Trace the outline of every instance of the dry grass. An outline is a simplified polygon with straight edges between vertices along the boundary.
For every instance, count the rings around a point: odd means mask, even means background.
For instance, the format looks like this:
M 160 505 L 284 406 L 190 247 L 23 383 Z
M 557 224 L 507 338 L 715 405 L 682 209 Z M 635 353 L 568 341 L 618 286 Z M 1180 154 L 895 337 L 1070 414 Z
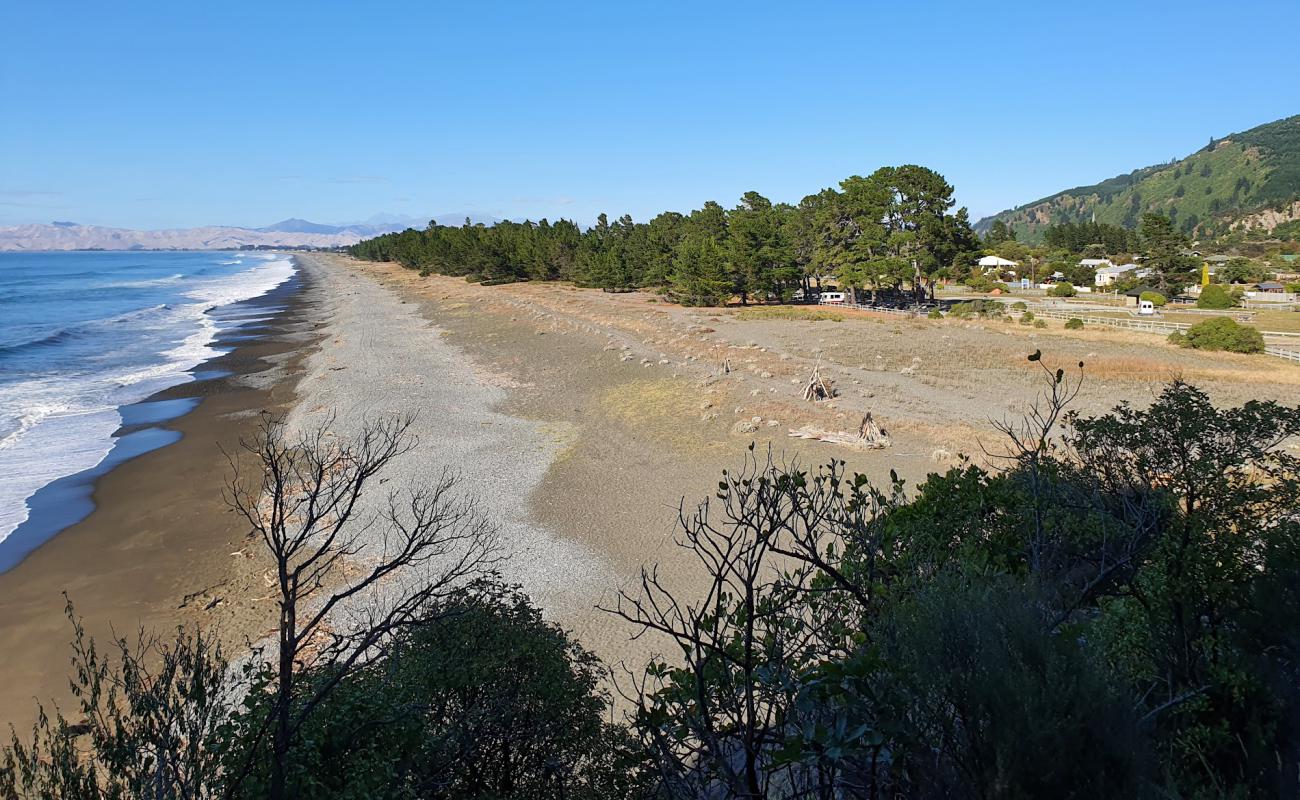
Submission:
M 1167 382 L 1177 378 L 1194 383 L 1215 382 L 1242 384 L 1277 384 L 1300 385 L 1300 370 L 1293 369 L 1256 355 L 1219 354 L 1226 363 L 1222 367 L 1190 366 L 1167 360 L 1130 356 L 1098 355 L 1085 359 L 1085 374 L 1091 379 L 1148 382 L 1152 381 Z M 1035 372 L 1037 365 L 1017 359 L 1014 363 Z
M 601 398 L 601 405 L 604 411 L 630 428 L 649 435 L 670 445 L 679 452 L 688 453 L 731 446 L 712 437 L 703 416 L 710 412 L 716 412 L 725 420 L 730 421 L 731 408 L 702 408 L 703 402 L 711 396 L 682 380 L 670 379 L 632 380 L 619 384 L 606 391 Z M 726 400 L 719 396 L 715 402 L 725 406 Z
M 1263 310 L 1255 312 L 1255 317 L 1251 324 L 1261 330 L 1300 333 L 1300 311 Z
M 735 313 L 734 317 L 739 320 L 751 321 L 758 320 L 781 320 L 822 321 L 842 322 L 845 318 L 844 313 L 825 309 L 791 306 L 775 306 L 743 309 Z

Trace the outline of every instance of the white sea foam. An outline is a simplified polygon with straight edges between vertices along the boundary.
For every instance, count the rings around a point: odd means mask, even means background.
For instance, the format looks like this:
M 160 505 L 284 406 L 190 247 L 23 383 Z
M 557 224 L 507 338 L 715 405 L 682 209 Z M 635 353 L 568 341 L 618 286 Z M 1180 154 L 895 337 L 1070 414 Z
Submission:
M 144 288 L 177 283 L 183 280 L 185 276 L 181 273 L 176 273 L 169 276 L 147 280 L 114 282 L 99 284 L 91 288 L 102 288 L 106 289 L 115 288 Z
M 114 447 L 112 435 L 121 424 L 118 406 L 143 400 L 154 392 L 190 380 L 189 370 L 220 353 L 211 344 L 220 332 L 219 324 L 208 312 L 215 308 L 265 295 L 293 276 L 295 269 L 292 261 L 284 256 L 259 256 L 251 268 L 226 277 L 201 280 L 185 295 L 195 302 L 144 309 L 132 315 L 160 314 L 160 327 L 184 334 L 179 343 L 159 354 L 157 363 L 118 374 L 50 376 L 0 388 L 0 411 L 19 409 L 11 424 L 0 428 L 0 527 L 0 542 L 28 518 L 27 500 L 42 487 L 55 480 L 95 467 Z

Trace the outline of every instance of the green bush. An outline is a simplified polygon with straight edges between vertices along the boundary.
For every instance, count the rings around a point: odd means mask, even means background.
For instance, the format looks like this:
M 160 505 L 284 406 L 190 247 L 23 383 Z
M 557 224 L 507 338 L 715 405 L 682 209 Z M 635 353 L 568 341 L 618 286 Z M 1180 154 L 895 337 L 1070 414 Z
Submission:
M 1045 320 L 1041 319 L 1035 319 L 1033 323 L 1035 328 L 1046 328 L 1047 324 Z
M 991 292 L 998 288 L 1004 292 L 1010 292 L 1009 287 L 1004 283 L 992 280 L 984 276 L 973 276 L 965 282 L 967 287 L 973 291 L 984 293 Z
M 1181 331 L 1173 331 L 1167 338 L 1167 343 L 1177 346 L 1186 348 L 1191 346 L 1186 336 Z
M 1073 284 L 1068 282 L 1062 282 L 1054 285 L 1050 291 L 1050 295 L 1054 297 L 1071 297 L 1076 296 L 1077 292 Z
M 1223 309 L 1234 308 L 1237 304 L 1237 300 L 1229 291 L 1219 284 L 1211 284 L 1203 287 L 1195 305 L 1200 309 Z
M 978 299 L 954 304 L 949 311 L 949 315 L 961 318 L 970 316 L 991 317 L 1002 316 L 1005 312 L 1005 307 L 997 301 L 982 299 Z
M 470 587 L 435 609 L 429 622 L 403 631 L 384 657 L 340 683 L 313 714 L 291 755 L 290 784 L 305 791 L 299 796 L 340 800 L 365 797 L 490 798 L 494 800 L 572 799 L 597 800 L 639 796 L 634 739 L 626 728 L 607 722 L 610 699 L 601 686 L 604 667 L 562 628 L 543 619 L 540 610 L 515 588 L 486 582 Z M 234 729 L 236 743 L 252 742 L 264 712 L 261 701 L 252 701 Z M 265 754 L 236 797 L 266 797 Z M 303 676 L 310 681 L 330 680 L 331 674 L 308 670 Z M 402 787 L 427 787 L 420 793 L 400 791 Z
M 1026 311 L 1019 317 L 1019 323 L 1023 325 L 1029 325 L 1035 323 L 1035 315 L 1030 311 Z
M 1069 318 L 1064 325 L 1064 329 L 1073 330 L 1083 329 L 1085 325 L 1083 320 L 1079 318 Z
M 1292 294 L 1300 293 L 1300 283 L 1287 283 L 1285 286 L 1285 291 Z
M 943 319 L 943 314 L 940 310 L 936 308 L 937 309 L 931 309 L 927 315 L 927 318 L 932 319 Z
M 1019 311 L 1027 311 L 1029 306 L 1023 301 L 1017 301 L 1011 305 L 1011 309 Z
M 1142 301 L 1146 301 L 1151 302 L 1157 308 L 1167 305 L 1167 299 L 1162 293 L 1151 291 L 1146 292 L 1142 292 L 1139 298 Z
M 1243 325 L 1228 317 L 1215 317 L 1195 324 L 1186 332 L 1187 345 L 1193 348 L 1209 350 L 1221 350 L 1240 353 L 1258 353 L 1264 351 L 1264 342 L 1262 334 L 1255 328 Z

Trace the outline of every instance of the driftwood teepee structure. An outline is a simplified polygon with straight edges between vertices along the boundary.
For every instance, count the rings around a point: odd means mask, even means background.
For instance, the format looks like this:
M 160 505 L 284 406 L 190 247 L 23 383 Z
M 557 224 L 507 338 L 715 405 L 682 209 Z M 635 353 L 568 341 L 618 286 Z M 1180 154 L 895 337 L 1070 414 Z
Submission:
M 814 402 L 828 400 L 835 396 L 835 391 L 832 384 L 820 375 L 820 360 L 815 365 L 811 375 L 805 386 L 803 397 L 806 401 Z

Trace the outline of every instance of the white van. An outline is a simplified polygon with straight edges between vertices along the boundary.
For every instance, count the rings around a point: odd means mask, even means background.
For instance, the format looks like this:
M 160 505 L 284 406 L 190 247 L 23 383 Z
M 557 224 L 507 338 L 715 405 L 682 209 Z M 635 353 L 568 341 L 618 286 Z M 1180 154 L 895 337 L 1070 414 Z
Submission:
M 842 292 L 823 292 L 819 295 L 818 304 L 843 305 L 846 301 L 846 295 Z
M 1137 314 L 1145 316 L 1153 316 L 1156 312 L 1154 302 L 1147 300 L 1139 300 Z

